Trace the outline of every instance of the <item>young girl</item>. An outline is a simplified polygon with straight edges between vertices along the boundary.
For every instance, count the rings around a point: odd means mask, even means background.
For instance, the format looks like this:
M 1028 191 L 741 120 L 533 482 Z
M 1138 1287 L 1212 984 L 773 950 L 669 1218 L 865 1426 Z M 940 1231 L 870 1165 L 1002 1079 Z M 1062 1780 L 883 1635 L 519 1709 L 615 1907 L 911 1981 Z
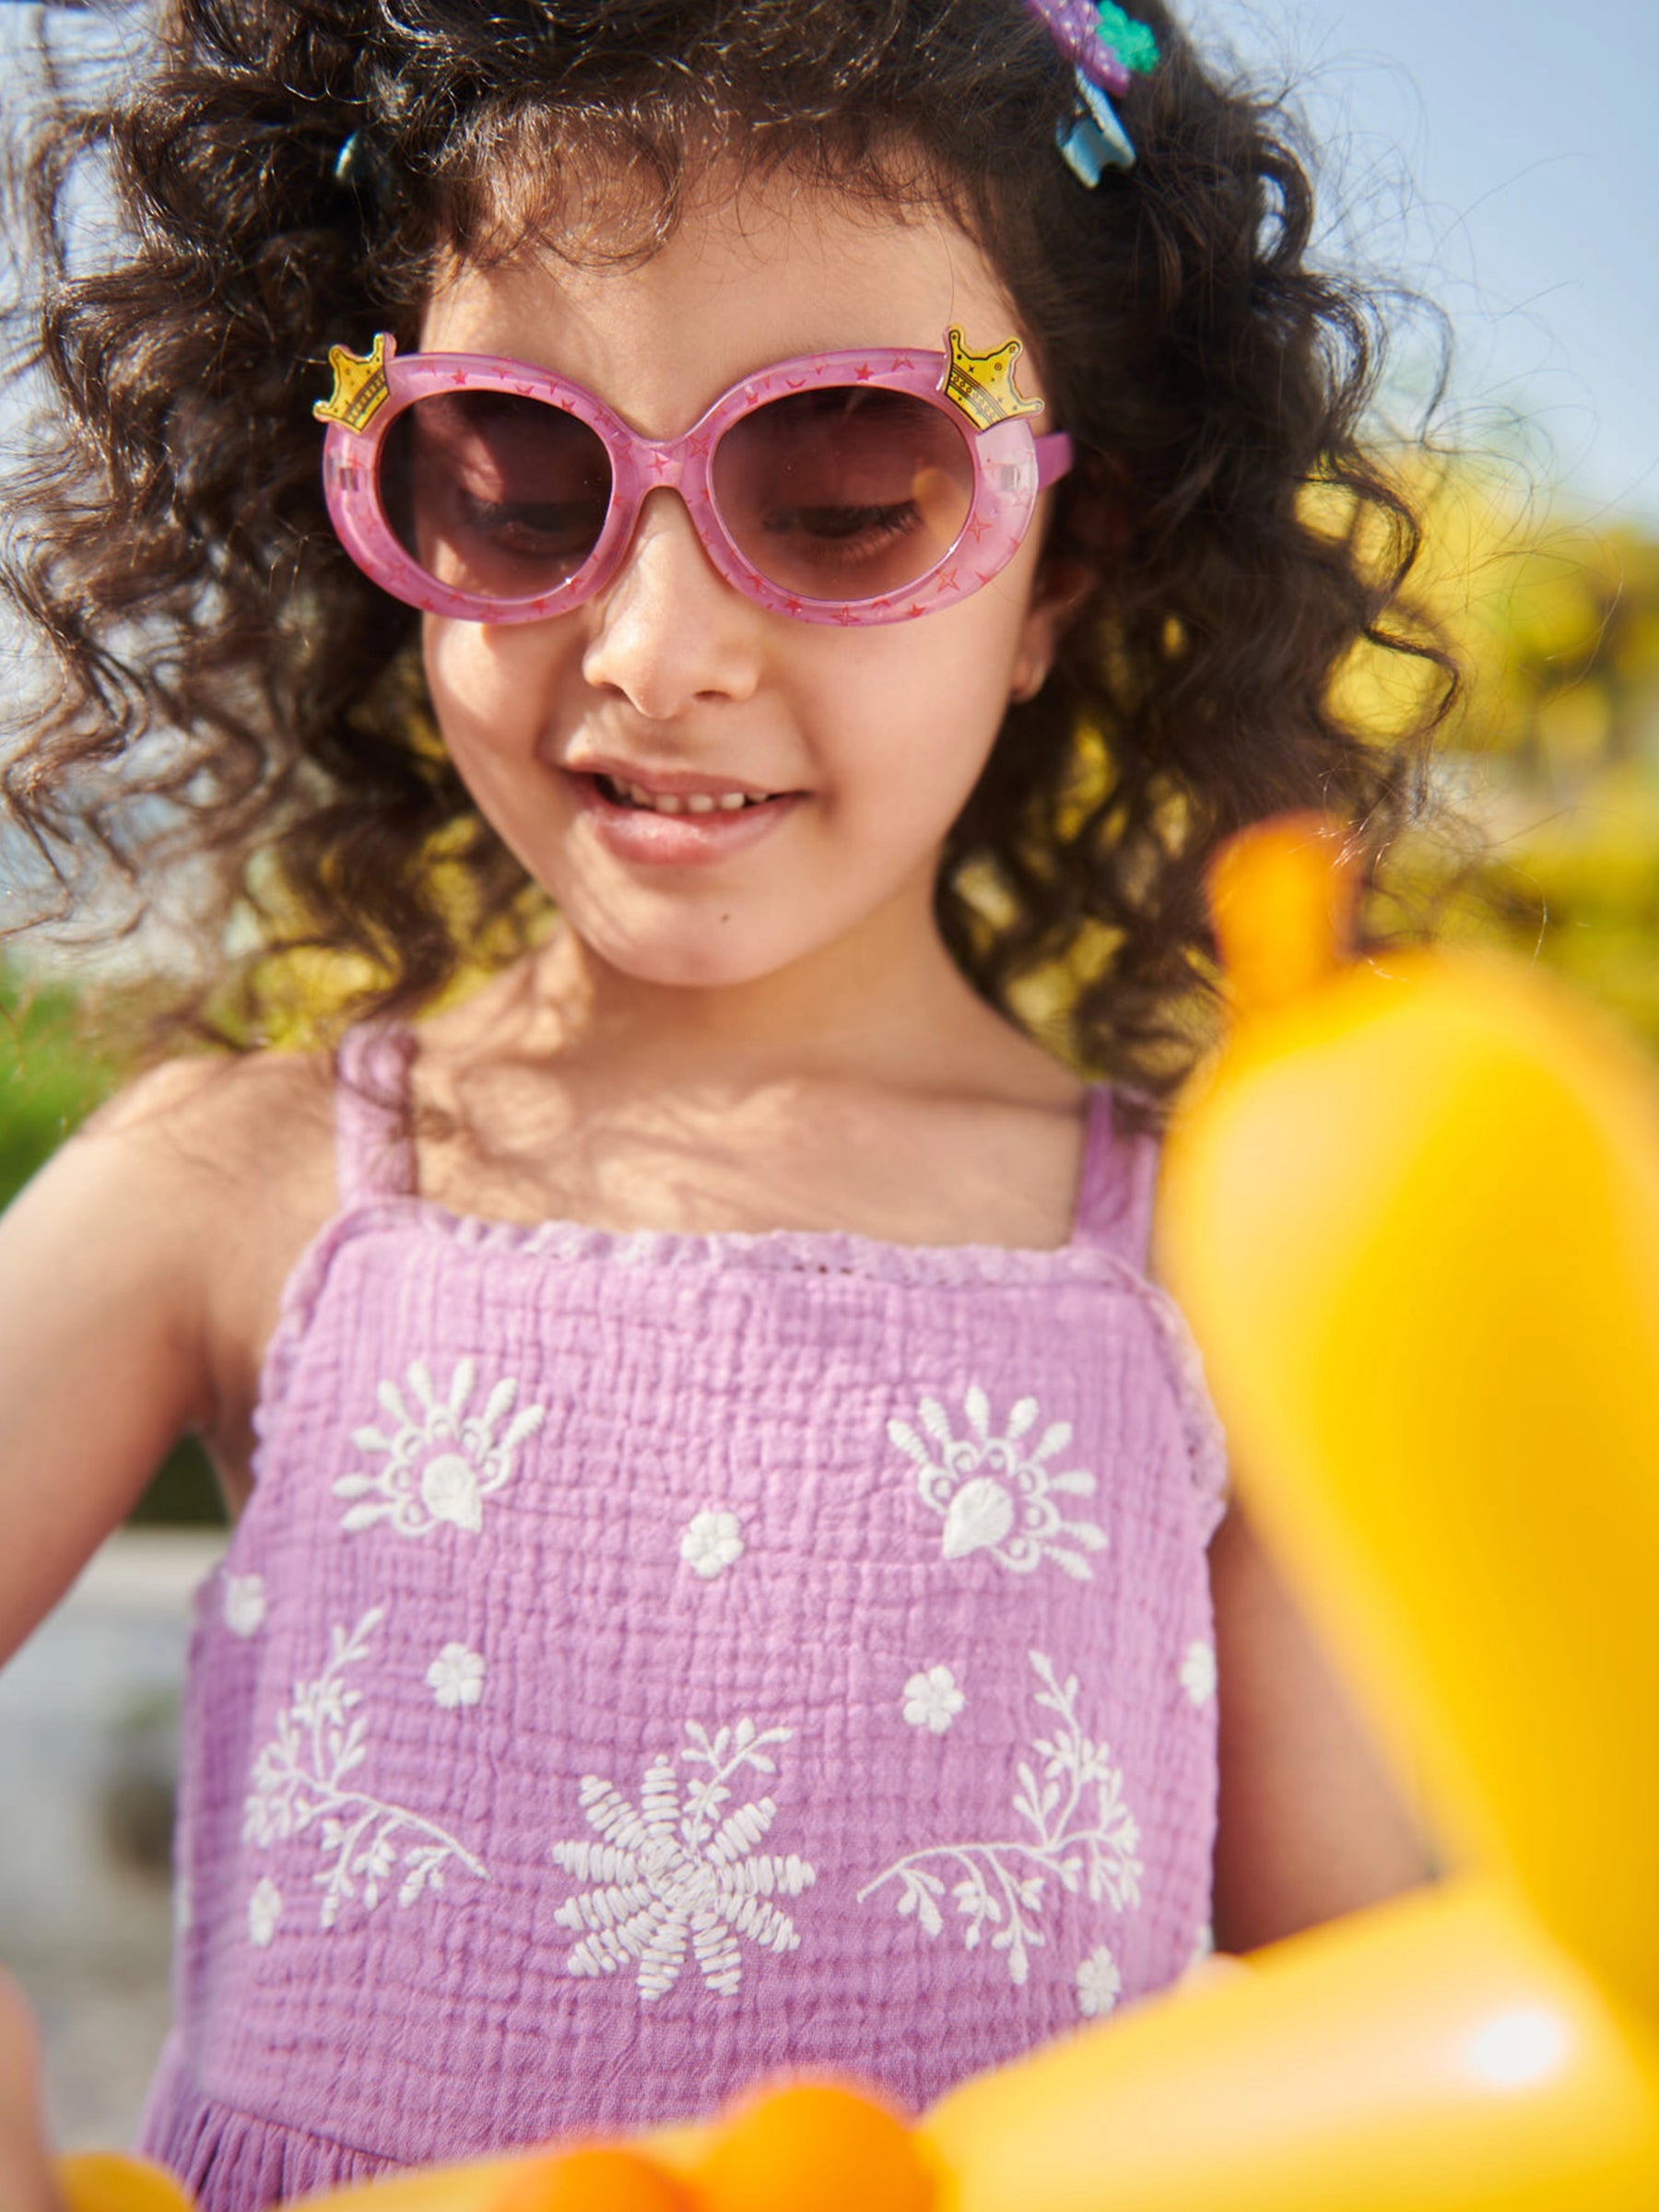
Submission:
M 1223 832 L 1288 804 L 1344 806 L 1378 853 L 1412 808 L 1422 734 L 1361 739 L 1328 702 L 1343 656 L 1383 627 L 1410 554 L 1410 520 L 1357 441 L 1372 372 L 1364 300 L 1308 266 L 1309 187 L 1260 110 L 1208 76 L 1162 7 L 1041 14 L 1016 0 L 172 0 L 155 55 L 37 147 L 27 179 L 52 265 L 42 351 L 67 423 L 35 462 L 11 588 L 60 670 L 7 771 L 12 809 L 49 856 L 90 827 L 145 899 L 196 883 L 207 982 L 178 1016 L 241 1048 L 159 1066 L 62 1152 L 0 1231 L 0 1649 L 25 1637 L 187 1427 L 206 1437 L 238 1525 L 195 1622 L 178 1839 L 177 2018 L 142 2137 L 215 2212 L 241 2212 L 390 2165 L 708 2111 L 762 2071 L 852 2070 L 907 2105 L 1179 1977 L 1210 1939 L 1245 1947 L 1396 1890 L 1422 1871 L 1415 1834 L 1235 1509 L 1194 1351 L 1147 1265 L 1159 1112 L 1201 1037 L 1204 862 Z M 268 1051 L 300 949 L 349 956 L 363 985 L 336 1052 Z M 67 177 L 84 147 L 111 157 L 130 240 L 115 266 L 76 272 L 63 256 Z

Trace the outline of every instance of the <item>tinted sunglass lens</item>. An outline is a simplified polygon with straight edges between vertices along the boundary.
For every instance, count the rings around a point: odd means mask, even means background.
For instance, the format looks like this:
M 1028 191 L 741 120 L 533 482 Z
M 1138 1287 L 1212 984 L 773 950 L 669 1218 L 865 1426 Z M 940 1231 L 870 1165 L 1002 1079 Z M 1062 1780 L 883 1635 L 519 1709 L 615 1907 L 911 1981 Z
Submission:
M 853 603 L 905 589 L 935 567 L 959 538 L 972 508 L 976 470 L 964 435 L 943 410 L 913 394 L 856 385 L 823 387 L 774 399 L 740 418 L 721 439 L 712 465 L 712 493 L 725 527 L 746 558 L 771 583 L 803 597 Z
M 469 390 L 427 395 L 406 407 L 391 425 L 381 447 L 379 485 L 382 508 L 402 549 L 428 574 L 458 592 L 504 602 L 534 598 L 564 585 L 589 559 L 601 535 L 611 496 L 611 469 L 604 442 L 587 424 L 548 403 L 512 393 Z

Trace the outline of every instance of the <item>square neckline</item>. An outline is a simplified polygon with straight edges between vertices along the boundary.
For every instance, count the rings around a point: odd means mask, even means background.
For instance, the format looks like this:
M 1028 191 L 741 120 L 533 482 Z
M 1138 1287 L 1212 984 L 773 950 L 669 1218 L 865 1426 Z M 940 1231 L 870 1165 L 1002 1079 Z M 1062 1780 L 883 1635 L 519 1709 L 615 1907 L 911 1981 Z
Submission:
M 1057 1260 L 1111 1241 L 1099 1233 L 1101 1204 L 1111 1195 L 1112 1162 L 1121 1149 L 1112 1085 L 1090 1084 L 1084 1088 L 1082 1141 L 1066 1239 L 1050 1246 L 977 1241 L 916 1242 L 871 1236 L 858 1230 L 794 1229 L 690 1230 L 608 1228 L 556 1214 L 530 1223 L 457 1209 L 421 1194 L 409 1110 L 410 1083 L 419 1040 L 411 1023 L 358 1024 L 344 1034 L 335 1054 L 335 1119 L 338 1216 L 368 1205 L 406 1206 L 434 1226 L 442 1223 L 469 1241 L 520 1245 L 530 1240 L 578 1249 L 585 1255 L 666 1256 L 671 1251 L 702 1255 L 820 1251 L 847 1257 L 858 1252 L 912 1261 L 956 1255 L 965 1262 L 1000 1253 L 1015 1264 Z

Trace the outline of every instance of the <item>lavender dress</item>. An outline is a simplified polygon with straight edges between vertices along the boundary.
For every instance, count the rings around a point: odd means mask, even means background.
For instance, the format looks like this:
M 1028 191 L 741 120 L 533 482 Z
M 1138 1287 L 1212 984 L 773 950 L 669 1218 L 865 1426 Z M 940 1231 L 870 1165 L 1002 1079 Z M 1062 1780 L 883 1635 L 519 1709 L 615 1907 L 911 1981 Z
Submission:
M 1143 1273 L 1156 1146 L 1117 1131 L 1108 1092 L 1094 1093 L 1074 1240 L 1059 1252 L 898 1247 L 847 1235 L 635 1234 L 462 1219 L 417 1197 L 399 1103 L 412 1041 L 391 1030 L 347 1039 L 338 1095 L 342 1207 L 296 1267 L 263 1379 L 255 1488 L 223 1565 L 199 1594 L 187 1698 L 174 2031 L 151 2093 L 141 2141 L 215 2212 L 242 2212 L 393 2166 L 709 2112 L 757 2075 L 779 2068 L 853 2069 L 916 2110 L 951 2084 L 1179 1976 L 1205 1938 L 1216 1795 L 1214 1656 L 1205 1548 L 1221 1505 L 1221 1445 L 1182 1323 Z

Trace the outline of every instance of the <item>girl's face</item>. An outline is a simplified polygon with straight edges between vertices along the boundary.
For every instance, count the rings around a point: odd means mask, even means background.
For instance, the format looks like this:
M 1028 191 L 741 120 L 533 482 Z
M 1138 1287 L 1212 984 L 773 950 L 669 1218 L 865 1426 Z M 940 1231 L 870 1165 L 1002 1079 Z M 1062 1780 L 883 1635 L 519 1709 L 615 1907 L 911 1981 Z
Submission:
M 1047 500 L 1013 562 L 968 600 L 887 627 L 815 626 L 765 609 L 727 586 L 706 558 L 677 493 L 649 495 L 628 559 L 608 589 L 565 616 L 507 627 L 426 616 L 423 645 L 431 694 L 447 747 L 480 808 L 593 954 L 642 983 L 707 986 L 747 982 L 869 930 L 931 923 L 932 887 L 942 841 L 978 778 L 1011 697 L 1036 688 L 1053 654 L 1062 610 L 1035 585 Z M 419 334 L 423 349 L 500 354 L 541 365 L 585 385 L 645 436 L 680 434 L 733 382 L 780 359 L 864 346 L 938 350 L 951 323 L 981 351 L 1018 332 L 997 280 L 979 250 L 942 218 L 919 215 L 904 224 L 779 184 L 762 195 L 700 194 L 666 247 L 638 267 L 574 267 L 528 253 L 492 270 L 464 265 L 429 301 Z M 678 816 L 618 806 L 601 779 L 681 801 Z M 1042 396 L 1041 368 L 1027 350 L 1017 373 L 1027 395 Z M 721 796 L 777 794 L 740 813 Z

